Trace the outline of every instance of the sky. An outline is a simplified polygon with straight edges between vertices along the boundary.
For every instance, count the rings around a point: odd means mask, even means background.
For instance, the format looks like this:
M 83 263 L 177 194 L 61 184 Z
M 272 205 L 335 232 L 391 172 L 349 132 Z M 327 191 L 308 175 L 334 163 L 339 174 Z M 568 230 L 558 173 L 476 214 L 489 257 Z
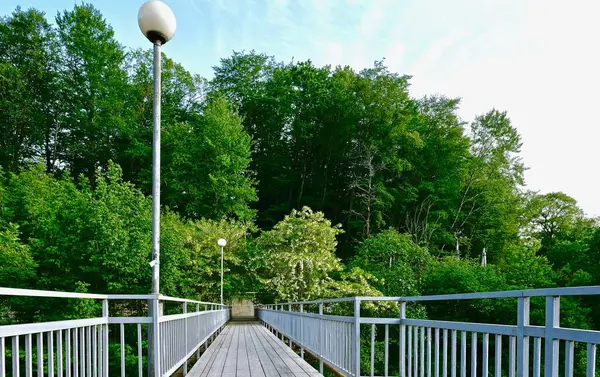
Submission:
M 417 98 L 431 93 L 462 98 L 460 116 L 467 122 L 493 108 L 506 111 L 523 139 L 522 158 L 529 168 L 525 174 L 527 188 L 543 193 L 562 191 L 575 198 L 589 216 L 600 216 L 600 23 L 596 20 L 600 11 L 600 2 L 595 0 L 327 0 L 164 0 L 173 10 L 177 19 L 177 30 L 173 39 L 164 46 L 164 52 L 187 69 L 208 78 L 212 77 L 212 68 L 234 51 L 253 50 L 275 56 L 278 61 L 298 61 L 310 59 L 317 65 L 349 65 L 358 70 L 372 65 L 374 61 L 384 59 L 391 71 L 412 75 L 411 95 Z M 126 47 L 150 47 L 137 27 L 137 13 L 142 0 L 91 0 L 113 27 L 118 41 Z M 23 8 L 34 7 L 44 11 L 52 20 L 58 11 L 72 8 L 76 0 L 1 0 L 0 15 L 8 15 L 18 4 Z

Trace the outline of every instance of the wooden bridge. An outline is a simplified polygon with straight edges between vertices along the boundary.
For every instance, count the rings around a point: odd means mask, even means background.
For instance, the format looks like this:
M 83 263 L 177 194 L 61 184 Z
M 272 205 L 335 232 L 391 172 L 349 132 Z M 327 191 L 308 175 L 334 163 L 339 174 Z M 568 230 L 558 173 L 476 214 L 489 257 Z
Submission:
M 259 321 L 242 323 L 231 322 L 231 308 L 225 305 L 157 295 L 109 295 L 0 288 L 0 297 L 22 297 L 18 300 L 3 300 L 10 324 L 0 326 L 0 376 L 53 377 L 162 377 L 178 376 L 205 377 L 273 377 L 322 376 L 325 368 L 340 376 L 461 377 L 500 376 L 519 377 L 559 377 L 559 371 L 566 377 L 580 376 L 597 377 L 597 347 L 600 343 L 600 330 L 561 328 L 560 307 L 561 298 L 567 296 L 600 296 L 600 286 L 592 286 L 412 297 L 354 297 L 258 306 L 255 310 Z M 407 305 L 427 306 L 432 301 L 460 303 L 480 299 L 512 301 L 515 306 L 514 324 L 495 324 L 411 318 L 407 315 Z M 64 305 L 65 300 L 85 300 L 86 308 L 97 308 L 95 314 L 63 320 L 19 323 L 19 304 L 33 305 L 37 302 L 26 297 L 58 300 L 55 305 Z M 398 310 L 395 315 L 383 317 L 363 316 L 376 303 L 385 303 L 387 308 Z M 545 314 L 544 325 L 530 323 L 530 307 L 532 300 Z M 315 368 L 303 359 L 308 353 L 315 362 Z M 78 314 L 68 313 L 69 318 Z
M 323 376 L 310 365 L 264 327 L 257 322 L 244 322 L 240 323 L 230 322 L 204 353 L 188 374 L 191 377 L 294 377 Z

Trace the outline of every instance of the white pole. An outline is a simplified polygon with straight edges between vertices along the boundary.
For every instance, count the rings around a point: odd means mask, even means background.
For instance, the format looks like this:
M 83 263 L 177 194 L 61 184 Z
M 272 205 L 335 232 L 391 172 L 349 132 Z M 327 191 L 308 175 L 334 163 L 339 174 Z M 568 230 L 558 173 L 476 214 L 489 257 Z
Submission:
M 160 252 L 160 134 L 161 110 L 160 106 L 161 98 L 161 41 L 157 40 L 154 44 L 154 75 L 153 120 L 153 135 L 152 196 L 152 238 L 153 258 L 152 281 L 152 294 L 159 294 L 160 262 L 159 264 Z
M 223 246 L 220 247 L 221 251 L 221 285 L 220 300 L 221 306 L 223 303 Z

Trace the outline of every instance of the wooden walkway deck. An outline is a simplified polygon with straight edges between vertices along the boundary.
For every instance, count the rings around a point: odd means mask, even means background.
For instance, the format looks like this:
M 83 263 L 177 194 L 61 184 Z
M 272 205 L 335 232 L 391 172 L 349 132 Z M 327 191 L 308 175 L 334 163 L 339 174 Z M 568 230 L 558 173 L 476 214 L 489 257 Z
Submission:
M 208 348 L 189 372 L 187 377 L 294 377 L 298 376 L 323 377 L 313 367 L 301 358 L 292 350 L 261 325 L 255 322 L 247 323 L 230 323 L 226 327 L 212 344 Z

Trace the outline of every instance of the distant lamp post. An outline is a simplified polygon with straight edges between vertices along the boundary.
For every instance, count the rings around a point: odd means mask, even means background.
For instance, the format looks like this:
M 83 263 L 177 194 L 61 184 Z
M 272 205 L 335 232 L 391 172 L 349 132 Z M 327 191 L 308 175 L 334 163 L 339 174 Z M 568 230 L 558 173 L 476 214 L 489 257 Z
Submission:
M 157 0 L 151 0 L 144 3 L 140 8 L 138 14 L 138 22 L 141 32 L 154 44 L 153 67 L 153 145 L 152 168 L 152 260 L 150 264 L 152 268 L 152 294 L 159 294 L 160 260 L 160 142 L 160 133 L 161 71 L 161 46 L 172 38 L 176 29 L 176 19 L 170 8 L 162 2 Z
M 226 246 L 227 242 L 225 239 L 221 238 L 222 239 L 219 239 L 217 243 L 220 248 L 221 256 L 221 285 L 220 296 L 220 300 L 221 306 L 223 303 L 223 264 L 224 246 Z

